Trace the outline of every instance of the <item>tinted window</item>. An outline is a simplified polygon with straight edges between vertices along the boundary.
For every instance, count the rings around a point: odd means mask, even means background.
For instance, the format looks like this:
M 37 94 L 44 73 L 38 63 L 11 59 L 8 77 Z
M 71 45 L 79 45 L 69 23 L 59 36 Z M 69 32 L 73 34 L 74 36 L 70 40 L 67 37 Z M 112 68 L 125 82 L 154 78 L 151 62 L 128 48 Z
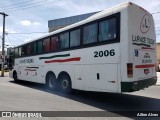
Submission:
M 35 42 L 31 44 L 32 48 L 31 47 L 31 52 L 32 54 L 36 54 L 36 42 Z
M 44 52 L 46 52 L 50 51 L 50 38 L 48 38 L 44 40 L 43 43 L 44 48 Z
M 116 38 L 116 18 L 111 18 L 113 19 L 110 19 L 103 21 L 99 23 L 99 41 L 102 41 L 114 39 Z
M 83 34 L 83 42 L 84 44 L 93 43 L 97 41 L 97 23 L 93 24 L 92 24 L 84 27 Z
M 19 51 L 18 54 L 19 52 L 18 56 L 21 56 L 21 51 L 22 53 L 21 48 L 22 47 L 19 47 Z
M 37 51 L 38 55 L 40 52 L 41 54 L 43 49 L 41 48 L 43 48 L 42 45 L 42 41 L 38 41 L 37 44 Z
M 14 50 L 15 54 L 15 57 L 18 57 L 19 52 L 18 54 L 18 48 L 15 48 L 15 52 Z
M 70 47 L 69 46 L 69 32 L 65 33 L 64 33 L 60 35 L 60 48 L 62 49 Z
M 52 50 L 56 50 L 58 46 L 58 37 L 56 36 L 54 37 L 52 37 L 51 40 L 51 47 L 50 45 L 51 49 Z
M 27 46 L 27 55 L 30 55 L 31 53 L 31 45 L 29 43 Z
M 72 31 L 70 33 L 70 47 L 79 46 L 80 44 L 80 29 Z
M 14 56 L 14 49 L 12 48 L 10 52 L 10 56 Z
M 25 45 L 26 46 L 22 46 L 22 56 L 26 56 L 27 54 L 27 46 Z

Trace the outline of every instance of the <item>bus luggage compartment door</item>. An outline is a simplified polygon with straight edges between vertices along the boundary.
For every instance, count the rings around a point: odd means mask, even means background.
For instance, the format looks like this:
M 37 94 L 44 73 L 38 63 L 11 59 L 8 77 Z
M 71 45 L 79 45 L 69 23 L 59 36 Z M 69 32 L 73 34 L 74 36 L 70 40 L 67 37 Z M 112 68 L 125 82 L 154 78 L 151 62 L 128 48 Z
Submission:
M 80 66 L 75 68 L 80 68 L 74 71 L 78 74 L 75 74 L 75 81 L 76 79 L 75 86 L 76 86 L 80 88 L 80 86 L 83 87 L 84 90 L 88 91 L 92 91 L 109 92 L 117 92 L 118 90 L 118 64 L 100 64 L 102 65 L 96 64 L 98 65 L 77 65 Z

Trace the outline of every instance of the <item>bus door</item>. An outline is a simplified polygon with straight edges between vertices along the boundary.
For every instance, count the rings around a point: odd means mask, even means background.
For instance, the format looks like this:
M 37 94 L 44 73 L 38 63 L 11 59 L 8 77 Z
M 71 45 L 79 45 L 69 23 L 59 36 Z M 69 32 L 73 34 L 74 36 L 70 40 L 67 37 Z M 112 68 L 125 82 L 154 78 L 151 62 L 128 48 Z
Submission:
M 8 55 L 7 60 L 7 65 L 9 69 L 13 69 L 14 63 L 14 49 L 12 48 L 8 48 L 7 51 L 7 57 Z

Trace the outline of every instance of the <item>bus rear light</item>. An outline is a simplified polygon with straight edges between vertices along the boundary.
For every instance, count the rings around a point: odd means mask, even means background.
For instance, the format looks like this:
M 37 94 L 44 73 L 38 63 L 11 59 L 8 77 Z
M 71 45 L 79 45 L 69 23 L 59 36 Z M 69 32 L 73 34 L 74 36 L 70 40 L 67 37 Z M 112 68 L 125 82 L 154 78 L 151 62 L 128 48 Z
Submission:
M 128 78 L 132 78 L 133 76 L 133 64 L 131 63 L 127 63 L 127 74 Z

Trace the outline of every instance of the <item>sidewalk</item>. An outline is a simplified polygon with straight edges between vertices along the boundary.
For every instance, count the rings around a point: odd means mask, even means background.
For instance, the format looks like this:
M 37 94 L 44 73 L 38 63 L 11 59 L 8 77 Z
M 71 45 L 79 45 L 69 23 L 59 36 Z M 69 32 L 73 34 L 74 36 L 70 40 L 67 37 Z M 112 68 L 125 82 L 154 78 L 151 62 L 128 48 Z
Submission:
M 156 85 L 160 85 L 160 72 L 157 72 L 157 81 Z
M 9 72 L 4 72 L 4 77 L 9 77 Z M 0 72 L 0 79 L 1 77 L 1 70 Z

